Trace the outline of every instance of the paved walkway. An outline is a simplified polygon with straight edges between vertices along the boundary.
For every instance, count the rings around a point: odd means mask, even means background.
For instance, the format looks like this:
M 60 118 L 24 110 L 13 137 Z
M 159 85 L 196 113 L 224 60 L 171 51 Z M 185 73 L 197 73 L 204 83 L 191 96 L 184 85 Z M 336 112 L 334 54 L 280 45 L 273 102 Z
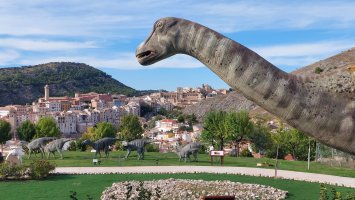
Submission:
M 60 174 L 94 174 L 115 173 L 119 174 L 134 173 L 198 173 L 213 173 L 234 174 L 238 174 L 255 176 L 274 177 L 275 173 L 274 169 L 264 169 L 256 168 L 236 167 L 212 166 L 142 166 L 136 167 L 57 167 L 54 172 Z M 279 178 L 299 180 L 311 182 L 317 182 L 326 183 L 330 184 L 355 188 L 355 178 L 344 177 L 329 175 L 300 172 L 282 170 L 278 170 L 277 175 Z

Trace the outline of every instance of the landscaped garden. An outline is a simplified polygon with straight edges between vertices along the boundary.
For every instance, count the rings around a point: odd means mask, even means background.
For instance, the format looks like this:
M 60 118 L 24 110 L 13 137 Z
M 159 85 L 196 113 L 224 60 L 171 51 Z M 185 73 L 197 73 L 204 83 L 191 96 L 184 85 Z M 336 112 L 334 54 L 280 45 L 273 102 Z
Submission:
M 73 199 L 99 199 L 106 188 L 111 187 L 113 183 L 134 180 L 140 181 L 164 179 L 174 178 L 175 179 L 193 179 L 211 181 L 218 181 L 229 180 L 233 182 L 237 182 L 255 184 L 259 184 L 276 188 L 281 190 L 288 191 L 287 199 L 319 199 L 320 195 L 321 187 L 320 183 L 312 183 L 300 181 L 238 175 L 218 174 L 195 173 L 193 174 L 109 174 L 87 175 L 52 175 L 43 180 L 9 181 L 2 181 L 0 184 L 0 199 L 69 199 L 71 195 Z M 131 157 L 124 159 L 125 151 L 115 151 L 110 153 L 110 158 L 101 158 L 101 164 L 95 167 L 114 166 L 158 166 L 156 167 L 171 165 L 211 165 L 209 156 L 205 154 L 198 154 L 199 162 L 179 162 L 177 155 L 173 153 L 167 153 L 147 152 L 145 156 L 145 160 L 137 160 L 137 156 L 136 152 L 132 153 Z M 68 151 L 64 153 L 64 159 L 49 160 L 58 167 L 81 166 L 94 166 L 92 162 L 93 153 L 89 152 Z M 341 176 L 355 177 L 354 170 L 345 168 L 336 168 L 323 165 L 316 163 L 312 163 L 310 172 L 336 175 Z M 273 164 L 274 160 L 263 158 L 259 159 L 253 158 L 240 158 L 225 156 L 225 166 L 232 166 L 255 167 L 257 163 L 262 163 L 266 162 Z M 303 161 L 287 161 L 281 160 L 279 164 L 280 169 L 309 172 L 306 169 L 307 163 Z M 355 189 L 328 185 L 327 192 L 331 197 L 331 188 L 333 188 L 345 197 L 349 192 L 354 195 Z M 40 159 L 34 157 L 30 159 L 25 158 L 23 163 L 27 164 Z M 269 169 L 274 167 L 265 167 Z M 214 165 L 218 165 L 217 161 Z
M 77 193 L 76 197 L 79 199 L 88 199 L 87 194 L 94 199 L 99 199 L 102 193 L 106 187 L 110 187 L 115 182 L 134 180 L 148 180 L 173 178 L 178 179 L 188 179 L 217 180 L 228 180 L 236 182 L 260 184 L 269 186 L 288 191 L 288 199 L 319 199 L 320 187 L 320 183 L 312 183 L 299 181 L 247 176 L 238 175 L 216 174 L 206 174 L 203 173 L 199 174 L 113 174 L 91 175 L 53 175 L 44 180 L 36 181 L 32 180 L 28 181 L 10 181 L 0 182 L 0 199 L 12 200 L 23 199 L 69 199 L 69 196 L 75 192 Z M 333 187 L 345 196 L 349 192 L 355 192 L 355 189 L 342 187 Z M 326 187 L 330 190 L 330 186 Z
M 109 158 L 100 158 L 101 162 L 99 166 L 105 167 L 106 166 L 169 166 L 190 165 L 207 166 L 211 165 L 210 158 L 207 154 L 198 154 L 198 162 L 179 162 L 178 156 L 174 153 L 145 152 L 145 160 L 137 160 L 137 153 L 134 151 L 128 159 L 123 159 L 127 151 L 114 151 L 110 153 Z M 293 161 L 279 160 L 279 169 L 284 170 L 298 171 L 305 172 L 316 173 L 349 177 L 355 177 L 355 173 L 354 169 L 338 167 L 333 167 L 314 162 L 311 161 L 310 170 L 307 170 L 307 161 Z M 84 152 L 74 151 L 64 151 L 64 160 L 56 159 L 49 159 L 58 167 L 83 167 L 94 166 L 92 160 L 94 154 L 88 151 Z M 226 156 L 224 160 L 224 166 L 253 167 L 257 167 L 257 163 L 264 163 L 275 164 L 275 160 L 267 158 L 262 158 L 234 157 Z M 24 164 L 28 163 L 35 159 L 39 159 L 39 154 L 37 158 L 33 156 L 29 161 L 25 155 L 24 159 Z M 215 161 L 214 165 L 219 165 L 219 161 Z M 272 166 L 268 167 L 261 167 L 264 168 L 269 168 L 273 169 L 275 167 Z

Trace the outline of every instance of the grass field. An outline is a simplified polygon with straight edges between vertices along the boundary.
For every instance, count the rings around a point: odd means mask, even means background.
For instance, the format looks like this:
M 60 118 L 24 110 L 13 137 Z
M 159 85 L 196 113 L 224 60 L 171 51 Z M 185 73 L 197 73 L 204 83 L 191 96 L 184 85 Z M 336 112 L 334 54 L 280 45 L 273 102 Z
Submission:
M 209 156 L 205 154 L 198 155 L 198 162 L 179 162 L 177 155 L 173 153 L 159 153 L 151 152 L 145 153 L 145 160 L 137 160 L 137 156 L 136 152 L 132 152 L 131 156 L 127 160 L 123 159 L 126 152 L 122 151 L 110 152 L 110 158 L 101 158 L 101 166 L 149 166 L 188 165 L 211 165 Z M 279 169 L 286 170 L 298 171 L 333 175 L 349 177 L 355 177 L 355 170 L 350 168 L 332 167 L 313 162 L 311 164 L 310 170 L 307 170 L 307 162 L 303 161 L 291 161 L 279 160 Z M 78 166 L 93 166 L 92 161 L 93 153 L 89 152 L 73 152 L 65 151 L 63 160 L 51 158 L 51 161 L 59 167 Z M 267 162 L 274 164 L 275 160 L 264 158 L 259 159 L 253 158 L 239 158 L 226 156 L 224 164 L 227 166 L 256 167 L 256 163 Z M 31 161 L 24 158 L 24 163 L 28 163 Z M 39 159 L 34 157 L 30 159 Z M 269 169 L 274 167 L 265 167 Z
M 90 195 L 94 199 L 99 199 L 103 190 L 111 185 L 115 182 L 131 180 L 147 180 L 172 178 L 189 179 L 218 180 L 229 180 L 237 182 L 262 184 L 289 191 L 289 195 L 288 199 L 319 199 L 320 183 L 311 183 L 299 181 L 274 179 L 270 178 L 237 175 L 215 174 L 131 174 L 106 174 L 104 175 L 58 175 L 52 176 L 45 180 L 39 181 L 14 181 L 0 182 L 0 199 L 5 200 L 32 199 L 47 199 L 56 200 L 69 199 L 70 191 L 75 191 L 79 194 L 77 196 L 79 200 L 87 199 L 86 195 Z M 344 195 L 348 192 L 354 193 L 355 189 L 340 187 L 334 187 Z M 330 185 L 326 187 L 330 190 Z

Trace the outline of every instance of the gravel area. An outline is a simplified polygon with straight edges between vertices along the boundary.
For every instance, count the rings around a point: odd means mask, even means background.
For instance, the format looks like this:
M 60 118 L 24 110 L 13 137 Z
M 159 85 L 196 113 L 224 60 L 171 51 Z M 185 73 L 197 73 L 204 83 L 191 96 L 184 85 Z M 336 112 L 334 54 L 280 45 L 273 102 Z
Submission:
M 57 167 L 53 173 L 62 174 L 112 174 L 119 173 L 117 174 L 142 173 L 211 173 L 236 174 L 256 176 L 273 177 L 275 173 L 273 169 L 250 168 L 244 167 L 235 167 L 213 166 L 141 166 L 137 167 Z M 318 182 L 342 186 L 355 188 L 355 178 L 335 176 L 331 175 L 318 174 L 301 172 L 290 171 L 284 170 L 278 170 L 277 174 L 279 178 L 299 180 L 311 182 Z
M 140 182 L 138 181 L 121 182 L 115 183 L 110 187 L 109 187 L 102 193 L 101 200 L 122 199 L 139 199 L 138 197 L 144 196 L 148 199 L 156 200 L 160 199 L 165 200 L 175 199 L 196 200 L 200 199 L 205 196 L 234 196 L 235 199 L 244 200 L 262 199 L 273 200 L 285 199 L 287 195 L 287 191 L 285 191 L 268 186 L 253 184 L 245 184 L 237 182 L 225 181 L 209 181 L 197 180 L 175 179 L 168 179 L 166 180 L 157 180 Z

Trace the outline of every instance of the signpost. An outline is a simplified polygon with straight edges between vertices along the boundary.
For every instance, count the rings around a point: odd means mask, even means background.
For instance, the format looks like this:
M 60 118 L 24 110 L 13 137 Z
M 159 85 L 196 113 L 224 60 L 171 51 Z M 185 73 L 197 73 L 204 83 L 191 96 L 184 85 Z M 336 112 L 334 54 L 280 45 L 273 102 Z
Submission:
M 220 157 L 221 165 L 224 165 L 224 152 L 223 150 L 221 151 L 210 151 L 211 165 L 213 165 L 213 157 Z

